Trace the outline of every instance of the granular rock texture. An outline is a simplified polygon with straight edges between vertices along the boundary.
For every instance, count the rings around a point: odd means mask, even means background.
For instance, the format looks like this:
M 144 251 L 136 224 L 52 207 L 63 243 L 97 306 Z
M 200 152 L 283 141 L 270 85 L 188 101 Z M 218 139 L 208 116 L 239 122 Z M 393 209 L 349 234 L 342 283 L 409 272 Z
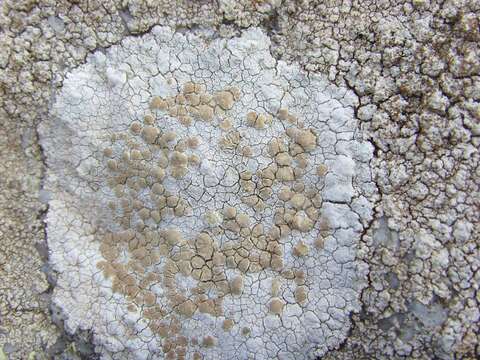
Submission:
M 155 25 L 167 25 L 186 35 L 203 32 L 211 39 L 239 37 L 244 29 L 259 27 L 271 39 L 270 50 L 275 59 L 298 64 L 311 75 L 321 74 L 340 87 L 348 87 L 359 99 L 353 106 L 354 116 L 362 132 L 374 146 L 373 159 L 370 164 L 379 195 L 368 200 L 375 203 L 372 222 L 365 224 L 356 252 L 357 274 L 366 271 L 368 281 L 360 296 L 361 313 L 352 312 L 350 331 L 338 348 L 324 354 L 324 359 L 473 359 L 479 357 L 479 185 L 479 77 L 480 51 L 479 22 L 480 2 L 476 0 L 358 0 L 354 1 L 268 0 L 173 1 L 167 0 L 5 0 L 0 3 L 0 171 L 0 235 L 0 359 L 5 355 L 8 359 L 53 358 L 69 359 L 96 358 L 90 345 L 92 333 L 78 330 L 72 337 L 66 334 L 56 308 L 50 301 L 57 277 L 66 276 L 50 270 L 44 219 L 50 197 L 41 187 L 47 168 L 37 134 L 37 125 L 46 118 L 51 97 L 62 86 L 65 75 L 85 62 L 88 54 L 107 49 L 131 35 L 138 36 L 150 32 Z M 298 243 L 295 251 L 298 255 L 313 249 Z M 249 122 L 260 125 L 266 119 L 252 115 Z M 212 95 L 227 88 L 220 85 L 207 91 Z M 176 96 L 184 90 L 179 87 L 167 97 Z M 271 309 L 284 309 L 275 300 Z M 228 319 L 226 328 L 234 324 Z M 246 327 L 240 334 L 249 334 Z
M 376 192 L 370 169 L 373 147 L 361 137 L 353 112 L 358 99 L 350 90 L 332 85 L 320 76 L 304 74 L 298 67 L 273 60 L 269 52 L 269 38 L 256 28 L 228 41 L 176 33 L 168 28 L 155 27 L 148 35 L 123 39 L 122 44 L 89 56 L 86 63 L 68 74 L 47 118 L 41 125 L 40 132 L 48 168 L 45 187 L 51 199 L 46 221 L 52 267 L 59 274 L 52 301 L 61 309 L 68 332 L 92 329 L 97 350 L 106 358 L 159 359 L 163 358 L 222 359 L 226 358 L 291 359 L 314 358 L 343 342 L 350 326 L 349 313 L 360 309 L 358 299 L 365 282 L 365 271 L 355 263 L 356 246 L 372 215 L 372 202 Z

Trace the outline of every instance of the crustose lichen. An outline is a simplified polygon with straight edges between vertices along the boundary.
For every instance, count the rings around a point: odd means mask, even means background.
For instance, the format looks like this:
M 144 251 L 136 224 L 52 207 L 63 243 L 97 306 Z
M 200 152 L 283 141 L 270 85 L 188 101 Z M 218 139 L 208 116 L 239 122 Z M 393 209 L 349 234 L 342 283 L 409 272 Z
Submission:
M 352 109 L 355 97 L 345 89 L 336 88 L 319 77 L 304 74 L 297 67 L 274 61 L 268 50 L 269 39 L 258 30 L 252 30 L 235 39 L 206 42 L 197 36 L 177 34 L 166 28 L 157 28 L 141 38 L 128 38 L 105 54 L 97 53 L 68 77 L 51 110 L 51 118 L 42 125 L 41 132 L 49 166 L 47 187 L 53 194 L 47 221 L 52 263 L 60 274 L 54 300 L 64 312 L 68 329 L 93 329 L 98 350 L 105 358 L 166 359 L 275 358 L 313 358 L 339 343 L 349 329 L 348 313 L 358 307 L 357 298 L 361 285 L 354 263 L 355 245 L 372 207 L 363 195 L 371 190 L 368 163 L 371 157 L 370 145 L 359 141 Z

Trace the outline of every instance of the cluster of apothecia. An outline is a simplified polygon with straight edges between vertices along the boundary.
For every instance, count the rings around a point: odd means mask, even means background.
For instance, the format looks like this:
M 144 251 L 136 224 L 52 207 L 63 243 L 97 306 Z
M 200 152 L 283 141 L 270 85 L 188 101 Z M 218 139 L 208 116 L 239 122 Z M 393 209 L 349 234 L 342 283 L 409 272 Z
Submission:
M 236 121 L 227 114 L 241 97 L 241 92 L 235 87 L 209 94 L 199 83 L 187 82 L 176 96 L 164 98 L 156 96 L 151 99 L 150 112 L 140 121 L 132 122 L 127 132 L 113 134 L 111 140 L 112 146 L 105 148 L 103 153 L 108 174 L 108 185 L 117 198 L 108 205 L 123 230 L 104 234 L 100 248 L 104 260 L 97 264 L 107 278 L 111 279 L 113 291 L 124 295 L 129 302 L 128 311 L 140 311 L 153 333 L 162 337 L 163 350 L 167 358 L 184 359 L 188 346 L 199 347 L 193 358 L 202 358 L 201 348 L 215 346 L 218 340 L 208 333 L 202 338 L 188 338 L 182 334 L 182 318 L 191 318 L 197 312 L 223 318 L 223 330 L 228 332 L 236 325 L 233 319 L 225 317 L 222 304 L 226 296 L 242 296 L 245 284 L 243 274 L 272 270 L 276 275 L 272 280 L 271 298 L 265 306 L 270 314 L 281 315 L 286 303 L 279 291 L 282 280 L 294 284 L 294 299 L 300 306 L 308 300 L 307 274 L 301 269 L 284 266 L 284 243 L 291 232 L 309 233 L 318 222 L 317 229 L 328 231 L 328 222 L 320 217 L 322 199 L 317 188 L 302 183 L 303 174 L 312 166 L 311 152 L 317 148 L 317 138 L 314 129 L 306 129 L 300 120 L 283 107 L 276 114 L 249 112 L 239 122 L 260 132 L 271 126 L 273 121 L 284 122 L 287 126 L 283 135 L 269 140 L 264 154 L 271 159 L 270 164 L 255 171 L 238 170 L 240 192 L 236 195 L 241 203 L 257 213 L 274 203 L 272 223 L 257 221 L 239 208 L 226 204 L 221 208 L 204 211 L 205 229 L 186 239 L 181 228 L 164 226 L 163 221 L 173 217 L 191 217 L 196 203 L 185 194 L 168 192 L 163 183 L 168 177 L 178 181 L 199 170 L 203 157 L 197 150 L 203 139 L 198 136 L 180 137 L 175 132 L 162 130 L 162 117 L 169 116 L 176 119 L 180 126 L 187 127 L 198 121 L 207 123 L 222 130 L 216 145 L 221 151 L 232 152 L 247 158 L 253 155 L 250 145 L 244 142 L 242 132 L 236 129 Z M 312 247 L 301 240 L 291 246 L 292 256 L 299 258 L 308 256 Z M 196 285 L 186 291 L 177 285 L 177 275 L 194 278 Z M 324 177 L 328 170 L 325 165 L 314 162 L 316 177 Z M 323 242 L 321 231 L 316 230 L 319 236 L 312 246 L 321 249 Z M 151 289 L 160 285 L 163 289 L 161 296 Z M 226 269 L 237 269 L 236 275 L 230 277 Z M 243 328 L 241 333 L 247 337 L 251 329 Z M 228 241 L 218 239 L 228 233 Z M 234 168 L 241 169 L 240 164 L 233 164 Z

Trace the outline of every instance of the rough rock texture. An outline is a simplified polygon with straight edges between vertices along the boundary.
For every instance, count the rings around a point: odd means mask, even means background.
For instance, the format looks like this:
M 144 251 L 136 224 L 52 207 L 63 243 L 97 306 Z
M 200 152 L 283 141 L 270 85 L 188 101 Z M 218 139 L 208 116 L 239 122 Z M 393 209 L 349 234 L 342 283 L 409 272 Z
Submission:
M 2 242 L 0 253 L 0 352 L 21 360 L 32 354 L 49 356 L 61 350 L 61 343 L 73 340 L 62 335 L 62 326 L 55 328 L 49 309 L 50 290 L 56 282 L 52 272 L 49 287 L 44 273 L 46 250 L 42 221 L 48 196 L 39 191 L 44 167 L 36 133 L 37 124 L 45 118 L 52 91 L 61 86 L 64 73 L 83 62 L 89 52 L 111 46 L 130 34 L 142 34 L 157 24 L 172 26 L 184 32 L 200 28 L 212 28 L 216 37 L 238 35 L 240 30 L 253 26 L 263 27 L 272 40 L 271 51 L 277 59 L 299 62 L 306 70 L 322 72 L 338 85 L 349 87 L 360 99 L 354 113 L 375 147 L 375 180 L 380 192 L 374 221 L 363 235 L 359 257 L 369 268 L 368 285 L 362 295 L 362 312 L 352 315 L 353 325 L 349 336 L 339 349 L 326 355 L 331 358 L 473 358 L 478 355 L 478 263 L 479 181 L 478 158 L 479 136 L 479 50 L 478 1 L 357 1 L 353 2 L 275 1 L 185 1 L 172 4 L 165 1 L 22 1 L 6 0 L 1 3 L 0 26 L 0 166 L 1 180 L 0 231 Z M 83 351 L 81 346 L 68 346 L 65 357 L 74 358 L 76 350 Z

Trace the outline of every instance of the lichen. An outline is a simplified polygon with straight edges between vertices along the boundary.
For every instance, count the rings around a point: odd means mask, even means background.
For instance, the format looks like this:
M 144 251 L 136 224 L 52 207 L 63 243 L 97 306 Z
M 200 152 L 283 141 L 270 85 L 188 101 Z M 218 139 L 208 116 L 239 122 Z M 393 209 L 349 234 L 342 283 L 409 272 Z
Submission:
M 47 156 L 48 171 L 45 188 L 53 194 L 47 218 L 51 263 L 59 274 L 53 300 L 63 311 L 68 332 L 91 328 L 98 351 L 106 358 L 260 358 L 315 358 L 341 343 L 350 328 L 349 313 L 359 309 L 358 295 L 364 283 L 354 260 L 357 243 L 372 206 L 361 197 L 365 191 L 371 191 L 369 162 L 373 148 L 361 139 L 352 111 L 357 99 L 349 90 L 334 86 L 322 77 L 301 71 L 297 66 L 274 60 L 269 53 L 269 38 L 257 28 L 245 32 L 238 39 L 205 41 L 202 37 L 172 32 L 169 28 L 155 27 L 148 35 L 124 39 L 121 44 L 90 56 L 85 64 L 69 73 L 51 108 L 49 119 L 40 125 L 41 140 Z

